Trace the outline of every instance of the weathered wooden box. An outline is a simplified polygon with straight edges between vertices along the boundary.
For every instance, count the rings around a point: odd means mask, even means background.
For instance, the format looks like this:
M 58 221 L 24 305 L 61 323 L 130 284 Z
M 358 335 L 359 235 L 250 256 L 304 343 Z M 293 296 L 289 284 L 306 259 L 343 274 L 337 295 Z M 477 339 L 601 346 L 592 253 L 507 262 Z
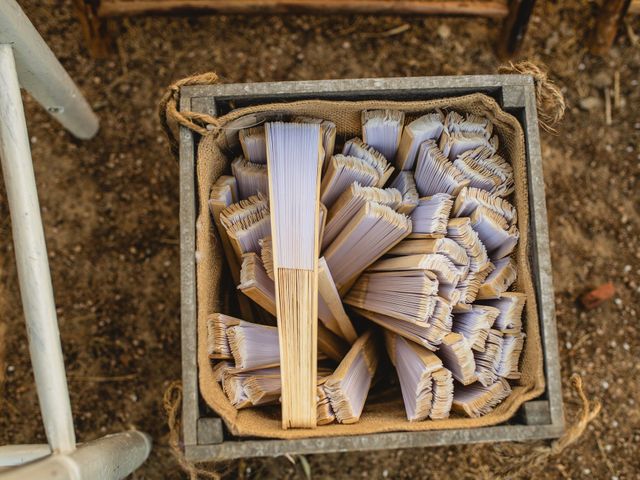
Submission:
M 238 438 L 230 435 L 219 418 L 204 404 L 199 393 L 196 351 L 196 304 L 195 225 L 197 213 L 195 164 L 198 135 L 181 126 L 180 141 L 180 233 L 181 255 L 181 313 L 184 447 L 187 458 L 192 461 L 207 461 L 245 457 L 402 448 L 489 442 L 539 440 L 559 437 L 563 433 L 564 425 L 546 208 L 534 85 L 531 76 L 515 75 L 487 75 L 482 76 L 428 77 L 336 80 L 196 86 L 181 87 L 180 109 L 218 115 L 239 107 L 282 101 L 309 99 L 344 100 L 422 100 L 463 95 L 478 92 L 491 96 L 506 110 L 521 122 L 526 138 L 526 156 L 528 172 L 531 226 L 529 243 L 544 355 L 546 391 L 539 399 L 525 403 L 515 417 L 506 424 L 484 428 L 415 432 L 405 432 L 293 440 L 279 440 Z

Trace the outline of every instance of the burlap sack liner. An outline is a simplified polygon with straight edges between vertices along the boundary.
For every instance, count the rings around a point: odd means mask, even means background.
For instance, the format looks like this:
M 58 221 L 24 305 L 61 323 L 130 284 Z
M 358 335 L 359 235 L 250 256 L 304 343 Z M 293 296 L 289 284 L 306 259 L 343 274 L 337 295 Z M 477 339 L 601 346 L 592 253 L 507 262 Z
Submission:
M 395 431 L 419 431 L 439 429 L 469 428 L 494 425 L 508 421 L 523 403 L 540 395 L 544 390 L 543 357 L 534 289 L 529 267 L 528 246 L 528 222 L 529 214 L 524 135 L 521 126 L 515 118 L 503 111 L 493 99 L 482 94 L 474 94 L 461 97 L 409 102 L 375 101 L 342 102 L 313 100 L 262 105 L 237 109 L 219 118 L 221 127 L 239 117 L 260 112 L 281 112 L 318 117 L 333 121 L 337 127 L 338 141 L 360 135 L 360 114 L 363 109 L 394 109 L 406 112 L 408 121 L 437 107 L 487 116 L 491 119 L 499 136 L 502 154 L 513 163 L 515 179 L 515 192 L 513 198 L 518 214 L 518 224 L 521 234 L 516 253 L 518 273 L 517 290 L 527 293 L 525 328 L 527 337 L 521 361 L 522 377 L 510 396 L 488 415 L 475 419 L 457 417 L 438 421 L 407 422 L 399 388 L 396 400 L 383 403 L 366 404 L 360 421 L 352 425 L 333 424 L 310 430 L 282 430 L 279 415 L 274 414 L 274 409 L 253 409 L 235 410 L 214 378 L 207 353 L 206 320 L 208 314 L 224 310 L 224 282 L 228 291 L 232 282 L 230 278 L 222 278 L 224 260 L 221 245 L 212 225 L 207 202 L 211 185 L 220 175 L 229 171 L 229 161 L 223 153 L 226 149 L 226 140 L 222 130 L 215 131 L 203 138 L 198 148 L 197 169 L 199 214 L 197 220 L 197 265 L 198 359 L 200 391 L 207 404 L 222 418 L 233 435 L 289 439 L 328 436 L 368 434 Z

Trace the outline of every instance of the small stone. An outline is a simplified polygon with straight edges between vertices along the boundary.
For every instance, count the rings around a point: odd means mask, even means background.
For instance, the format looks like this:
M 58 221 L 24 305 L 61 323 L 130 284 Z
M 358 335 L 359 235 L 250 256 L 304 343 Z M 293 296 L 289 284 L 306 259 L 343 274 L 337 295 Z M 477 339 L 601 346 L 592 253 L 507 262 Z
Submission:
M 579 105 L 581 109 L 589 111 L 599 110 L 603 108 L 603 102 L 599 97 L 593 96 L 583 98 L 579 101 Z
M 382 474 L 384 478 L 387 478 L 388 476 L 388 472 L 389 474 L 388 470 L 384 469 L 386 470 L 383 470 Z
M 604 88 L 610 86 L 612 83 L 612 77 L 609 72 L 602 71 L 592 76 L 592 83 L 595 87 L 600 88 Z
M 437 32 L 438 36 L 444 40 L 448 39 L 449 38 L 451 34 L 451 30 L 449 26 L 445 24 L 443 24 L 438 27 Z

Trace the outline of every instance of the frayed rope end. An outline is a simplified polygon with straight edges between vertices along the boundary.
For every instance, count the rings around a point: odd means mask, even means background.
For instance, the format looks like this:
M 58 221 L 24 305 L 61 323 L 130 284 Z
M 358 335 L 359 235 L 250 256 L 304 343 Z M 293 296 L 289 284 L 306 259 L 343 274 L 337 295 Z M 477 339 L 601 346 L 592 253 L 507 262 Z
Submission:
M 180 444 L 180 426 L 179 413 L 182 403 L 182 384 L 180 380 L 176 380 L 171 382 L 165 391 L 163 397 L 163 405 L 167 418 L 167 422 L 169 430 L 169 443 L 171 450 L 180 466 L 189 476 L 190 480 L 198 480 L 198 478 L 206 478 L 212 480 L 221 480 L 221 476 L 218 473 L 209 471 L 196 467 L 195 464 L 187 460 Z
M 527 447 L 529 453 L 513 452 L 509 454 L 504 453 L 499 456 L 503 459 L 504 467 L 495 478 L 508 479 L 515 479 L 524 476 L 533 476 L 537 470 L 543 468 L 552 457 L 557 457 L 567 448 L 576 442 L 584 433 L 590 422 L 594 420 L 600 412 L 602 407 L 599 401 L 589 401 L 584 391 L 582 377 L 574 373 L 571 377 L 571 382 L 581 401 L 581 410 L 577 421 L 567 428 L 564 434 L 550 445 L 534 448 Z
M 534 79 L 536 92 L 536 100 L 540 125 L 545 130 L 551 133 L 557 134 L 556 126 L 560 123 L 564 115 L 566 108 L 564 96 L 557 85 L 550 79 L 547 70 L 530 61 L 523 61 L 516 63 L 511 62 L 498 68 L 499 73 L 510 74 L 514 74 L 531 75 Z

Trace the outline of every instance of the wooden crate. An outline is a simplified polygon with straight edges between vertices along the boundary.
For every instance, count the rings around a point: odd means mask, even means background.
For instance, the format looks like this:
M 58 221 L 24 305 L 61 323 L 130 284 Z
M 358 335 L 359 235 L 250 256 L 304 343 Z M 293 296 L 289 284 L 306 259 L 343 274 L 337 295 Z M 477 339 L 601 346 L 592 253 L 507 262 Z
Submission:
M 536 293 L 544 360 L 546 391 L 540 398 L 525 403 L 515 417 L 506 424 L 482 428 L 413 432 L 404 432 L 289 440 L 237 438 L 227 432 L 221 420 L 208 408 L 200 397 L 198 381 L 196 323 L 195 223 L 197 215 L 195 166 L 198 135 L 183 126 L 180 130 L 180 232 L 181 254 L 181 317 L 183 400 L 183 438 L 186 457 L 193 462 L 248 457 L 404 448 L 490 442 L 538 440 L 558 437 L 563 433 L 564 425 L 551 264 L 548 239 L 548 230 L 534 84 L 531 76 L 515 75 L 490 75 L 484 76 L 424 77 L 381 79 L 337 80 L 195 86 L 182 87 L 179 110 L 203 112 L 212 115 L 223 114 L 234 108 L 266 103 L 307 99 L 350 100 L 382 99 L 389 100 L 423 100 L 481 92 L 494 98 L 504 110 L 515 116 L 521 123 L 526 139 L 526 156 L 529 184 L 531 266 Z

